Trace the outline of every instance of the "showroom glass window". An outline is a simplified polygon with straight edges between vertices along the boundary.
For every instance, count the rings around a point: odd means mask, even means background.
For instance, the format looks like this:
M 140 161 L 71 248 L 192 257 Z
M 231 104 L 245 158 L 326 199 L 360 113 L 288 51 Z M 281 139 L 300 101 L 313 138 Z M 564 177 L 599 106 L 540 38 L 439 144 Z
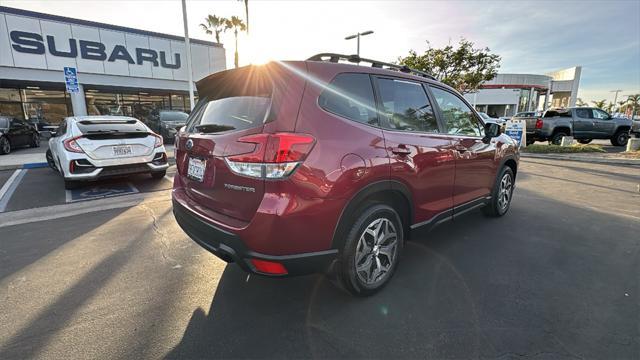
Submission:
M 381 78 L 377 81 L 384 113 L 388 119 L 388 127 L 393 130 L 426 132 L 435 133 L 439 131 L 437 121 L 431 104 L 422 85 L 419 83 L 395 79 Z
M 4 116 L 23 119 L 24 115 L 21 99 L 20 92 L 18 89 L 0 88 L 0 116 Z
M 365 74 L 358 74 L 344 73 L 336 76 L 333 80 L 321 94 L 318 101 L 319 105 L 325 110 L 351 120 L 372 125 L 377 125 L 378 121 L 372 85 L 369 75 Z
M 479 137 L 484 135 L 479 121 L 476 117 L 471 108 L 464 103 L 458 96 L 448 91 L 434 87 L 430 87 L 433 95 L 442 113 L 446 128 L 448 133 L 455 135 L 475 136 Z
M 28 119 L 30 123 L 41 123 L 54 125 L 58 125 L 63 119 L 71 114 L 70 105 L 70 101 L 64 90 L 45 90 L 36 88 L 32 89 L 27 88 L 22 90 L 23 106 Z

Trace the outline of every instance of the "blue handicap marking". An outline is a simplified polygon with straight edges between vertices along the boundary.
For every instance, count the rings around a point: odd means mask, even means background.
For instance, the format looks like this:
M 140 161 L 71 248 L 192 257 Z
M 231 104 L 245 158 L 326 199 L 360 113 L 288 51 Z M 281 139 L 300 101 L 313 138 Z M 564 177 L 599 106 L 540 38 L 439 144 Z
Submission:
M 92 184 L 86 187 L 71 190 L 67 190 L 67 202 L 71 202 L 88 200 L 125 195 L 130 194 L 138 193 L 138 191 L 132 184 L 126 183 L 122 183 L 118 184 Z

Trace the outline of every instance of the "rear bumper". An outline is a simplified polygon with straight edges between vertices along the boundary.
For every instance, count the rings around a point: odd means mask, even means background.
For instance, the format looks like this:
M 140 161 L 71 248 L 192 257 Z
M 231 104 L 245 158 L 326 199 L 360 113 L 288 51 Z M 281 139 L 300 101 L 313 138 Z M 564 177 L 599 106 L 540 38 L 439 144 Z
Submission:
M 274 256 L 255 252 L 248 248 L 239 235 L 223 229 L 203 219 L 183 204 L 173 198 L 173 212 L 177 222 L 180 226 L 195 242 L 208 251 L 227 262 L 235 262 L 245 271 L 255 274 L 280 277 L 302 275 L 327 271 L 336 257 L 337 250 L 331 250 L 316 252 Z M 258 271 L 252 263 L 252 259 L 281 263 L 287 271 L 287 275 L 274 275 Z
M 88 181 L 134 174 L 149 173 L 166 171 L 169 166 L 168 162 L 158 163 L 149 162 L 147 163 L 137 163 L 100 167 L 95 167 L 95 169 L 89 172 L 79 173 L 73 173 L 65 172 L 65 179 L 76 181 Z

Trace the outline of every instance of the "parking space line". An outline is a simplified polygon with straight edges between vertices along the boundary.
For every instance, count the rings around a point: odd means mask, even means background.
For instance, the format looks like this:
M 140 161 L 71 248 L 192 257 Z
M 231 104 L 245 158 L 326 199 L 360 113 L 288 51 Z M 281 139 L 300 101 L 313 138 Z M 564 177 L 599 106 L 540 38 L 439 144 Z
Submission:
M 169 181 L 173 183 L 173 181 L 175 174 L 173 176 L 165 175 L 164 178 Z
M 0 190 L 0 212 L 4 212 L 9 201 L 16 189 L 22 179 L 28 170 L 26 169 L 17 169 L 7 181 L 4 185 Z

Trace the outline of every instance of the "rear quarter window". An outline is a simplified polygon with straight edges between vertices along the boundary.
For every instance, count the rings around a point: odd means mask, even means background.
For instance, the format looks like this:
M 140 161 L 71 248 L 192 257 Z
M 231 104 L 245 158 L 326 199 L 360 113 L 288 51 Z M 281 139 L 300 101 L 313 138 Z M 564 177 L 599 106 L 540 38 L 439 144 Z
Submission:
M 378 121 L 375 102 L 371 80 L 368 74 L 343 73 L 338 75 L 328 84 L 319 97 L 318 102 L 320 107 L 327 111 L 348 119 L 367 124 L 373 125 L 377 125 Z

